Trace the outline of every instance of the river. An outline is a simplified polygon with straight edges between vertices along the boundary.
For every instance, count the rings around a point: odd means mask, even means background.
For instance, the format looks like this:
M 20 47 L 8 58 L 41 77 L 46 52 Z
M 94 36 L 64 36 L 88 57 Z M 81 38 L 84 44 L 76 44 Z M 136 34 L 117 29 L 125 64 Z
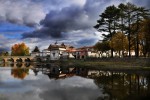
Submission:
M 9 65 L 1 65 L 0 70 L 0 100 L 150 100 L 150 72 L 146 71 L 121 71 L 98 70 L 90 68 L 68 67 L 62 67 L 57 65 L 47 64 L 39 64 L 32 66 L 29 64 L 11 64 Z

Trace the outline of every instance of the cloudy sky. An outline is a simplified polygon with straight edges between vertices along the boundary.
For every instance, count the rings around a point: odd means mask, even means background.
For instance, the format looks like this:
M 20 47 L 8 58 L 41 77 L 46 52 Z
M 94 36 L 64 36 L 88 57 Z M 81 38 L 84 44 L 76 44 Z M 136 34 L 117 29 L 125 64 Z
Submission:
M 50 43 L 55 43 L 55 41 L 58 41 L 59 43 L 64 42 L 65 44 L 72 45 L 76 47 L 93 45 L 94 44 L 100 39 L 101 39 L 101 35 L 92 27 L 96 24 L 96 21 L 107 6 L 113 5 L 117 5 L 121 3 L 130 2 L 135 4 L 139 6 L 150 7 L 150 0 L 0 0 L 0 51 L 5 50 L 10 50 L 11 46 L 16 43 L 24 42 L 29 46 L 31 50 L 36 46 L 38 45 L 41 50 L 48 47 Z

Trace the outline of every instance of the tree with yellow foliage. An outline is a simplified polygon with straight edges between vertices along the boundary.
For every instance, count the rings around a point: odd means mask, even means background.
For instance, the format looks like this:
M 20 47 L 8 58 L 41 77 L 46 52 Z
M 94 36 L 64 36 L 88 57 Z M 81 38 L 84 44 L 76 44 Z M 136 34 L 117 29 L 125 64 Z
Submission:
M 11 49 L 11 55 L 14 56 L 24 56 L 29 55 L 29 47 L 27 47 L 25 43 L 20 43 L 13 45 Z
M 127 36 L 126 36 L 122 33 L 121 32 L 117 32 L 117 33 L 113 35 L 111 41 L 110 40 L 110 45 L 115 51 L 119 52 L 120 55 L 120 51 L 124 52 L 125 51 L 128 49 L 128 41 Z
M 142 50 L 145 57 L 146 55 L 150 57 L 150 18 L 149 18 L 145 20 L 144 20 L 142 24 L 141 25 L 141 29 L 140 33 L 141 37 L 140 35 L 140 41 L 143 48 Z

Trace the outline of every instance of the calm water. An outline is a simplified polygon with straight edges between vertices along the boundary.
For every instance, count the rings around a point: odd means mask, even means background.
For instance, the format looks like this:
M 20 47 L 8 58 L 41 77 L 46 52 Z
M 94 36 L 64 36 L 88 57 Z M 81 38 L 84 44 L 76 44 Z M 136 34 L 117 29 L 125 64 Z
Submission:
M 41 65 L 31 66 L 28 64 L 12 64 L 10 65 L 0 65 L 3 66 L 7 66 L 5 67 L 0 67 L 0 100 L 150 100 L 150 73 L 148 72 L 142 72 L 138 71 L 134 72 L 130 71 L 107 71 L 91 69 L 79 68 L 74 67 L 70 68 L 67 67 L 63 68 L 59 66 L 56 66 L 47 64 Z

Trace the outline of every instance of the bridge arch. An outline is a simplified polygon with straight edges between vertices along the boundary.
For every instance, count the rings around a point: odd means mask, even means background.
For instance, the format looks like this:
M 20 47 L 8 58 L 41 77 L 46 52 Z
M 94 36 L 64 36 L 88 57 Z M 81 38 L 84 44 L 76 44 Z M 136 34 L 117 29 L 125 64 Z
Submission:
M 23 62 L 23 59 L 22 58 L 18 58 L 17 60 L 16 58 L 16 62 Z
M 4 63 L 7 62 L 7 59 L 2 59 L 3 64 Z
M 35 57 L 29 56 L 3 56 L 5 57 L 1 57 L 3 58 L 3 62 L 11 61 L 12 62 L 29 62 L 35 59 L 33 58 Z
M 26 58 L 24 62 L 31 62 L 31 59 L 30 58 Z
M 8 58 L 7 61 L 15 62 L 15 59 L 11 58 Z

